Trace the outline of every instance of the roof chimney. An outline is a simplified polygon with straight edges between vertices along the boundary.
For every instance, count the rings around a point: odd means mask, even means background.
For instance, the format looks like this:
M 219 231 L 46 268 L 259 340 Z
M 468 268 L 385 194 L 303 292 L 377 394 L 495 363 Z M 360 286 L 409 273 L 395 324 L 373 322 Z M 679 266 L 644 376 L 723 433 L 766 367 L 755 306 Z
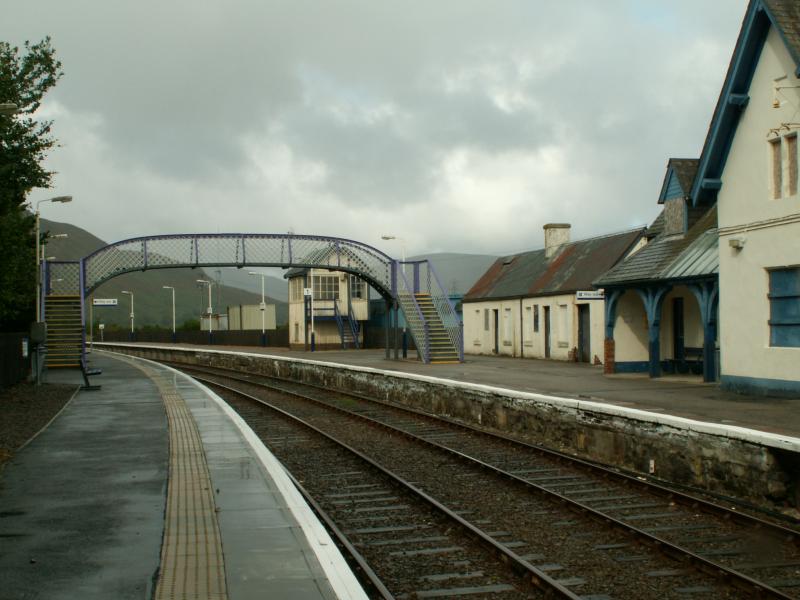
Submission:
M 559 248 L 570 241 L 570 231 L 571 225 L 567 223 L 550 223 L 544 225 L 545 251 L 546 258 L 549 258 L 555 254 Z

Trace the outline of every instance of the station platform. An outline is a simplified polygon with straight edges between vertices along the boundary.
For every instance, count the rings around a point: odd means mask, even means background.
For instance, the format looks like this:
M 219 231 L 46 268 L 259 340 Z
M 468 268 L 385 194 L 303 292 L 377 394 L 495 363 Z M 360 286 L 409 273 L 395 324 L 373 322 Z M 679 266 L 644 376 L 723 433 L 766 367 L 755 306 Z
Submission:
M 594 402 L 697 421 L 747 429 L 800 439 L 800 399 L 789 399 L 742 395 L 722 390 L 717 384 L 703 382 L 700 376 L 668 376 L 652 379 L 645 374 L 604 375 L 602 367 L 561 361 L 489 356 L 467 355 L 464 363 L 427 365 L 417 360 L 412 351 L 408 359 L 386 360 L 384 350 L 344 350 L 305 352 L 273 347 L 194 345 L 181 343 L 179 347 L 262 354 L 405 373 L 505 389 Z M 171 346 L 170 344 L 142 343 L 147 346 Z
M 279 464 L 232 409 L 210 390 L 169 368 L 143 360 L 92 353 L 91 366 L 104 372 L 93 379 L 102 389 L 79 392 L 50 424 L 6 464 L 0 476 L 0 597 L 9 599 L 36 598 L 61 599 L 193 598 L 245 600 L 257 598 L 308 599 L 367 598 L 336 547 Z M 78 371 L 49 371 L 48 381 L 80 385 L 81 377 Z

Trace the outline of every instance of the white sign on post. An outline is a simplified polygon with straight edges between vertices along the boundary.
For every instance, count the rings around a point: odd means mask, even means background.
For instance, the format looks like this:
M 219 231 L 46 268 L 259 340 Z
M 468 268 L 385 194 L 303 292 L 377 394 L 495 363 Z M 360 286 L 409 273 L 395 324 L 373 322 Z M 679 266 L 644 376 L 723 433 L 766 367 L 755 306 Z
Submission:
M 118 299 L 114 298 L 93 298 L 93 306 L 118 306 Z
M 576 291 L 576 300 L 589 300 L 604 299 L 604 290 L 594 290 L 590 291 Z
M 312 288 L 304 288 L 303 293 L 304 296 L 312 296 Z

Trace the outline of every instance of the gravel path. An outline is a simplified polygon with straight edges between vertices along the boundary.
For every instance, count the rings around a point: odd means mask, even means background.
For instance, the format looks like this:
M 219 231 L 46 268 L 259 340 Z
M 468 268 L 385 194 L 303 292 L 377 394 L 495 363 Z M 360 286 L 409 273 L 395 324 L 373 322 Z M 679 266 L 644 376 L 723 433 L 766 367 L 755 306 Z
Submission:
M 11 458 L 14 452 L 24 444 L 52 419 L 73 395 L 78 387 L 72 385 L 46 384 L 38 387 L 29 383 L 21 383 L 14 386 L 0 390 L 0 465 Z

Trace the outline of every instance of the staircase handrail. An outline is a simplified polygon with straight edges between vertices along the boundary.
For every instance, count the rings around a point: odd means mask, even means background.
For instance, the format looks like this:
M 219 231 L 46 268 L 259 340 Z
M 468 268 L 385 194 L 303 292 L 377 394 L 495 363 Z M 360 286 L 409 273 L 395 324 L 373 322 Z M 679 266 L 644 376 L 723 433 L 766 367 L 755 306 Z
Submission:
M 348 302 L 348 317 L 350 328 L 352 332 L 354 341 L 355 348 L 360 349 L 359 338 L 360 327 L 352 308 L 352 304 Z
M 397 273 L 398 289 L 396 295 L 398 302 L 402 309 L 409 326 L 410 331 L 419 355 L 424 363 L 430 363 L 430 343 L 429 326 L 416 299 L 413 289 L 409 284 L 407 279 L 402 269 L 396 269 Z
M 464 351 L 463 336 L 463 323 L 455 308 L 454 304 L 450 298 L 441 282 L 435 269 L 430 261 L 426 261 L 428 268 L 428 290 L 444 327 L 447 332 L 453 346 L 457 349 L 459 356 L 459 360 L 463 362 Z M 435 294 L 431 281 L 431 275 L 438 288 L 439 292 Z

